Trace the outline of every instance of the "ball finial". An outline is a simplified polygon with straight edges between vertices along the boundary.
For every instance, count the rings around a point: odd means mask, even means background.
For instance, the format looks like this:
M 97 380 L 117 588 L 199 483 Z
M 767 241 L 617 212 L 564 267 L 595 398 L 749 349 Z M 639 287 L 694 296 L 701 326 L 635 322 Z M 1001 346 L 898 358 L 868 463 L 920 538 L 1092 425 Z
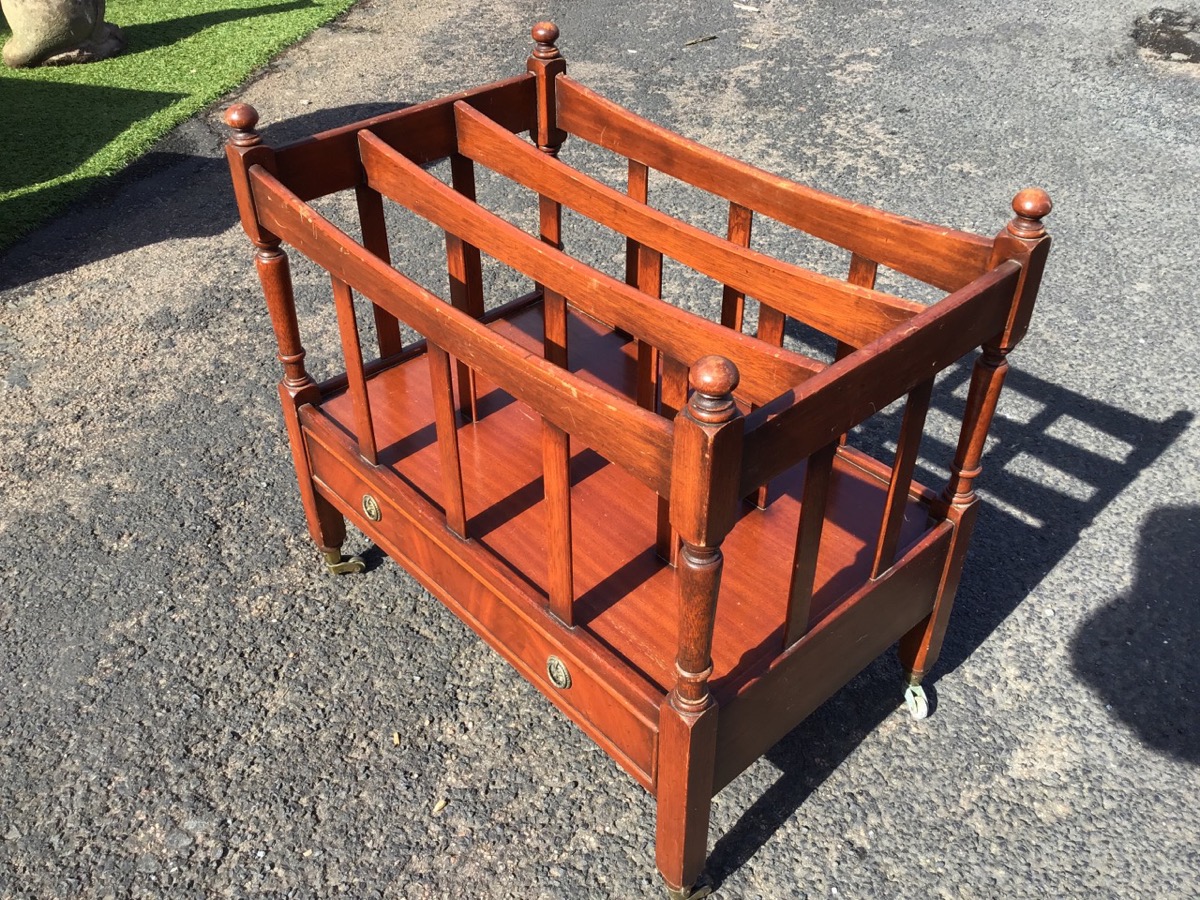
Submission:
M 553 22 L 542 21 L 535 24 L 531 30 L 531 35 L 536 44 L 532 55 L 536 58 L 546 60 L 559 58 L 560 54 L 555 45 L 560 33 L 558 28 Z
M 260 139 L 255 129 L 259 120 L 259 114 L 253 107 L 247 104 L 239 103 L 231 106 L 225 111 L 224 118 L 226 125 L 233 129 L 232 143 L 237 146 L 252 146 L 259 143 Z
M 1009 224 L 1008 228 L 1014 235 L 1024 238 L 1037 238 L 1046 232 L 1041 222 L 1042 218 L 1051 212 L 1053 205 L 1048 193 L 1041 188 L 1029 187 L 1018 192 L 1013 199 L 1012 208 L 1016 216 Z
M 736 413 L 736 406 L 732 394 L 739 381 L 738 369 L 729 359 L 716 355 L 707 355 L 696 361 L 690 368 L 689 380 L 694 392 L 689 401 L 689 412 L 694 419 L 707 424 L 718 424 L 730 420 Z
M 722 397 L 730 395 L 739 383 L 739 374 L 735 365 L 726 358 L 716 355 L 708 355 L 698 360 L 690 369 L 689 378 L 691 385 L 696 391 L 711 397 Z

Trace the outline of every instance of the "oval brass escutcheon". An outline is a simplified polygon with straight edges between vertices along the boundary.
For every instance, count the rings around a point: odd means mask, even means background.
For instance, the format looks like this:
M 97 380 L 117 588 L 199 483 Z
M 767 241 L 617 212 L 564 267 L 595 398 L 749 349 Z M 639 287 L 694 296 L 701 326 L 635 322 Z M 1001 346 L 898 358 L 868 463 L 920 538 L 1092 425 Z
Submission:
M 564 662 L 556 656 L 550 656 L 547 661 L 547 673 L 550 680 L 553 685 L 561 690 L 565 690 L 571 687 L 572 682 L 570 674 Z
M 381 518 L 381 509 L 377 500 L 371 494 L 364 494 L 362 501 L 362 506 L 364 513 L 369 520 L 378 522 Z

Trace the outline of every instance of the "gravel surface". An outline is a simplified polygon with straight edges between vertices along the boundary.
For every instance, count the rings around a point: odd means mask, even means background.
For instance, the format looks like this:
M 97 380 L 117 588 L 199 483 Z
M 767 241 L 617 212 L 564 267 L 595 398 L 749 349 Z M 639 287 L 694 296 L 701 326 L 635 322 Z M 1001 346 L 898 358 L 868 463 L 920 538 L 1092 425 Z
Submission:
M 1200 64 L 1139 52 L 1132 35 L 1150 7 L 1122 1 L 940 4 L 932 0 L 561 3 L 370 0 L 288 52 L 244 90 L 275 142 L 523 70 L 532 21 L 555 18 L 574 77 L 668 127 L 811 184 L 897 211 L 990 234 L 1003 225 L 1015 190 L 1039 183 L 1055 198 L 1053 250 L 1032 334 L 1018 352 L 983 479 L 988 494 L 937 680 L 935 715 L 916 724 L 900 709 L 899 668 L 890 654 L 874 664 L 715 800 L 711 870 L 722 898 L 913 897 L 1190 897 L 1200 895 L 1200 704 L 1193 672 L 1200 617 L 1200 475 L 1197 207 Z M 0 259 L 0 897 L 658 897 L 651 799 L 451 615 L 375 551 L 366 577 L 326 578 L 306 534 L 278 414 L 271 332 L 220 159 L 219 108 L 183 125 L 151 156 Z M 328 304 L 322 273 L 298 264 L 296 276 L 306 323 Z M 937 482 L 946 417 L 938 412 L 924 477 Z M 939 409 L 962 393 L 962 370 L 938 386 Z

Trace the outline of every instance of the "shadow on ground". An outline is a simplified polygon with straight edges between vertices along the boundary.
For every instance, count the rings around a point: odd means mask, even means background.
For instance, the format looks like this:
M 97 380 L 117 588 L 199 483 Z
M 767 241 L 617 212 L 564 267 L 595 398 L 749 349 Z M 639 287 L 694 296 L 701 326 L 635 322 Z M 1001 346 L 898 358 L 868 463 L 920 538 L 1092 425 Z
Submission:
M 81 189 L 86 192 L 67 213 L 0 253 L 0 290 L 9 289 L 163 241 L 212 236 L 229 229 L 238 219 L 225 160 L 219 147 L 224 136 L 205 133 L 206 147 L 195 138 L 180 137 L 181 132 L 171 135 L 155 150 L 114 176 L 93 179 Z M 408 104 L 366 103 L 329 109 L 264 125 L 263 136 L 268 143 L 279 145 L 314 133 L 401 108 Z M 48 199 L 45 191 L 5 202 L 30 204 L 31 210 Z M 87 217 L 89 240 L 80 241 L 78 216 Z M 71 198 L 81 190 L 77 183 L 60 187 Z M 189 127 L 200 132 L 204 127 L 194 121 Z
M 1139 538 L 1135 581 L 1128 595 L 1117 597 L 1093 615 L 1079 631 L 1072 646 L 1074 670 L 1102 698 L 1115 716 L 1131 728 L 1148 748 L 1200 766 L 1200 691 L 1195 683 L 1196 651 L 1200 637 L 1200 608 L 1196 587 L 1200 580 L 1200 505 L 1157 508 L 1146 519 Z
M 986 494 L 941 658 L 933 672 L 935 678 L 963 663 L 1077 542 L 1089 524 L 1181 435 L 1193 418 L 1184 411 L 1157 422 L 1016 370 L 1009 374 L 978 484 Z M 1197 762 L 1200 753 L 1193 737 L 1200 732 L 1197 693 L 1185 677 L 1200 625 L 1200 605 L 1193 602 L 1200 571 L 1200 556 L 1200 510 L 1193 508 L 1160 510 L 1147 523 L 1139 550 L 1139 580 L 1129 598 L 1121 598 L 1096 615 L 1075 641 L 1076 670 L 1150 746 Z M 885 654 L 772 749 L 766 758 L 781 771 L 780 777 L 717 843 L 709 859 L 709 876 L 718 884 L 745 864 L 806 799 L 901 702 L 899 664 Z M 936 386 L 931 415 L 960 416 L 971 365 L 962 361 Z M 941 487 L 945 480 L 929 461 L 945 466 L 954 453 L 953 438 L 926 435 L 917 477 L 925 485 Z M 897 434 L 902 410 L 889 410 L 851 441 L 878 452 Z M 1154 704 L 1138 703 L 1146 692 L 1157 692 Z M 1171 721 L 1160 721 L 1164 708 L 1177 711 Z
M 167 46 L 188 38 L 208 28 L 228 22 L 314 7 L 312 0 L 293 0 L 289 2 L 268 6 L 225 8 L 188 16 L 183 16 L 159 22 L 121 26 L 128 43 L 126 54 L 135 54 Z

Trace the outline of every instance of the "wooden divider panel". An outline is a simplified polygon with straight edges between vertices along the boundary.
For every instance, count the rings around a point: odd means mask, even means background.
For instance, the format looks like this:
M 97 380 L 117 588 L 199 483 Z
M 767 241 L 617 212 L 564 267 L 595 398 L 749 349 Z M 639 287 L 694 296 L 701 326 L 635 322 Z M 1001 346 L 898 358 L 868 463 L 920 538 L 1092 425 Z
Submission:
M 275 174 L 285 186 L 304 201 L 353 187 L 364 180 L 357 152 L 358 131 L 370 129 L 386 143 L 416 162 L 422 164 L 450 156 L 455 148 L 454 103 L 461 101 L 480 109 L 494 121 L 514 132 L 525 132 L 536 125 L 534 76 L 524 74 L 447 97 L 429 101 L 321 133 L 275 150 Z
M 319 265 L 442 347 L 453 346 L 458 356 L 516 398 L 536 408 L 554 424 L 582 440 L 661 495 L 669 495 L 673 425 L 614 392 L 577 377 L 504 338 L 371 255 L 363 256 L 358 244 L 313 210 L 264 169 L 254 166 L 249 175 L 257 211 L 268 228 Z
M 839 339 L 858 345 L 870 342 L 923 309 L 922 305 L 827 277 L 734 244 L 635 201 L 557 160 L 545 159 L 537 150 L 462 102 L 455 107 L 461 153 L 537 192 L 551 197 L 586 216 L 727 285 L 756 296 L 760 300 Z
M 993 242 L 978 236 L 905 218 L 806 187 L 738 161 L 664 129 L 597 95 L 566 76 L 560 76 L 557 85 L 558 125 L 572 134 L 827 241 L 863 255 L 896 270 L 947 291 L 957 290 L 988 270 Z
M 739 390 L 748 402 L 765 403 L 792 389 L 824 367 L 801 354 L 777 348 L 666 304 L 647 304 L 641 292 L 558 251 L 476 204 L 466 201 L 432 176 L 365 131 L 360 136 L 362 158 L 371 185 L 419 215 L 480 248 L 484 252 L 569 298 L 572 304 L 601 321 L 625 330 L 689 365 L 711 352 L 724 356 L 736 364 L 743 377 Z M 544 166 L 557 163 L 538 154 Z

